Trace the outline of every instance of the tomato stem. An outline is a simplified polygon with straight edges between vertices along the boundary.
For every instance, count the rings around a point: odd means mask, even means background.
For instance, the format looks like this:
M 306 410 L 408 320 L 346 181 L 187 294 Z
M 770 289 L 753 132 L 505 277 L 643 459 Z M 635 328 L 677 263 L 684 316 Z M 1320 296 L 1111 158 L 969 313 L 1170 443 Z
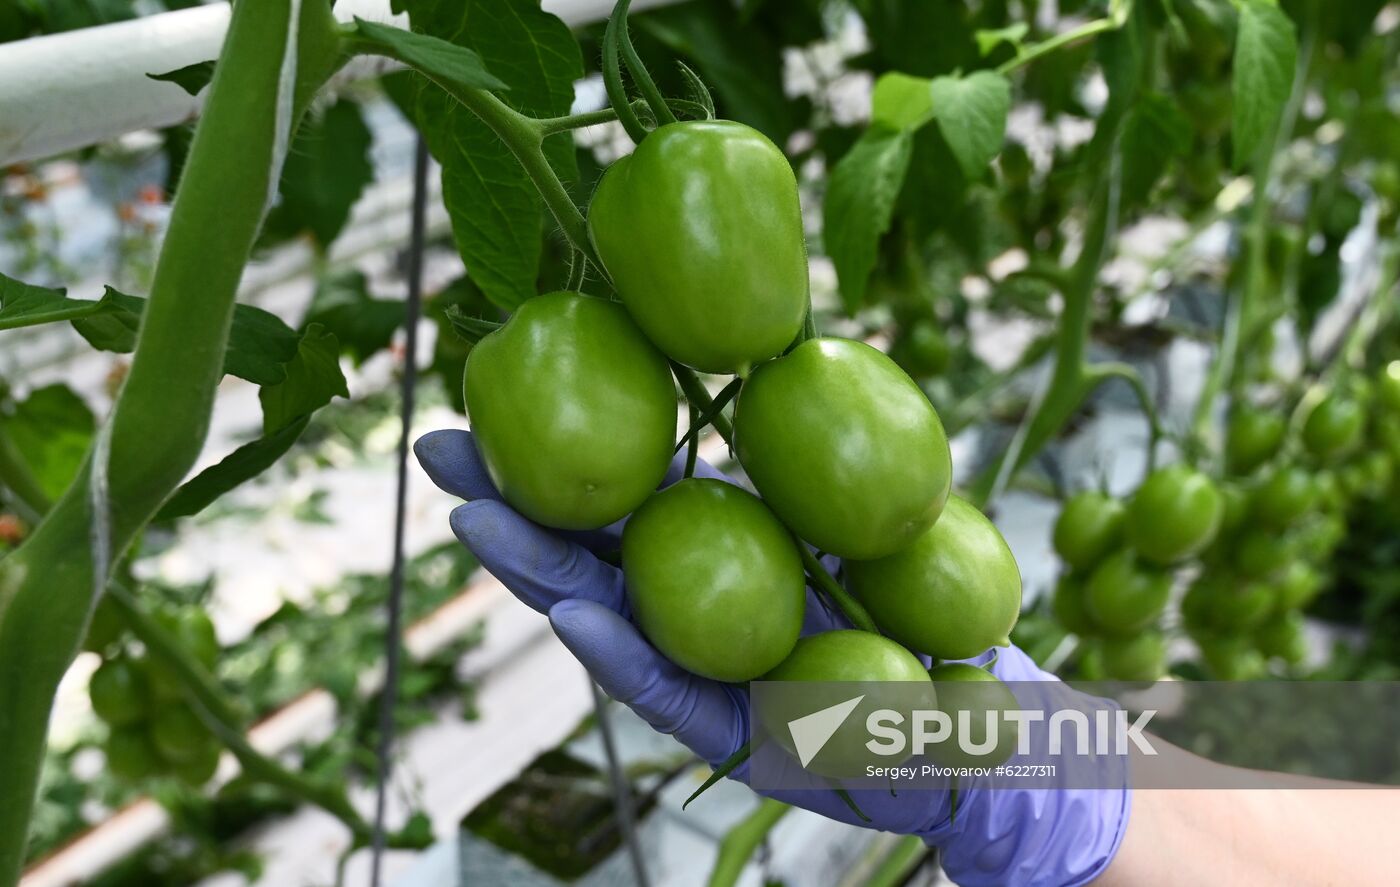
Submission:
M 616 36 L 623 60 L 656 119 L 659 126 L 677 122 L 665 99 L 632 44 L 628 28 L 627 18 L 630 0 L 618 0 L 610 18 L 609 28 L 616 27 Z
M 1094 20 L 1040 42 L 1020 52 L 1016 56 L 1000 65 L 995 71 L 999 74 L 1005 75 L 1061 48 L 1099 34 L 1119 29 L 1123 23 L 1122 18 L 1110 17 Z
M 605 30 L 603 45 L 602 72 L 606 92 L 619 120 L 634 143 L 640 143 L 648 132 L 633 110 L 622 77 L 616 6 L 614 12 Z
M 880 631 L 866 609 L 834 578 L 808 546 L 800 540 L 796 540 L 804 567 L 809 577 L 818 590 L 830 597 L 854 628 L 880 635 Z

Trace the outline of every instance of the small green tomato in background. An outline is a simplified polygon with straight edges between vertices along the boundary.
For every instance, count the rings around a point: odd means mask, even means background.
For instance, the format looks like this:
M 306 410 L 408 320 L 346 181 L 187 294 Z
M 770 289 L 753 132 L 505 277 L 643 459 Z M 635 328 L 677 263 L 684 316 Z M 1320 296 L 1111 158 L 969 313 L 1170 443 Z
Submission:
M 1321 460 L 1345 454 L 1351 450 L 1360 442 L 1365 426 L 1365 412 L 1357 401 L 1344 397 L 1334 392 L 1325 396 L 1312 407 L 1305 420 L 1302 431 L 1302 440 L 1309 453 Z
M 1240 405 L 1232 413 L 1228 425 L 1225 454 L 1228 470 L 1235 474 L 1247 474 L 1273 457 L 1282 443 L 1286 429 L 1286 420 L 1282 413 Z
M 1281 659 L 1291 664 L 1301 663 L 1307 656 L 1307 643 L 1304 630 L 1304 617 L 1298 611 L 1290 611 L 1281 614 L 1259 627 L 1255 633 L 1255 643 L 1260 652 L 1267 656 Z
M 951 487 L 951 459 L 947 438 L 936 412 L 918 386 L 887 356 L 863 342 L 821 337 L 800 344 L 787 355 L 757 368 L 739 393 L 734 422 L 736 452 L 743 467 L 768 506 L 791 529 L 820 550 L 849 559 L 866 560 L 884 557 L 913 544 L 941 515 Z
M 1318 485 L 1312 473 L 1297 465 L 1279 466 L 1269 473 L 1251 495 L 1250 516 L 1266 527 L 1283 528 L 1290 526 L 1309 513 L 1316 507 L 1319 495 Z
M 759 499 L 738 487 L 720 480 L 694 478 L 680 481 L 648 499 L 626 524 L 622 540 L 622 559 L 629 603 L 644 634 L 662 653 L 688 671 L 716 680 L 740 683 L 757 677 L 779 665 L 791 652 L 801 630 L 805 601 L 805 577 L 796 541 Z
M 146 731 L 138 727 L 113 728 L 103 745 L 107 769 L 119 778 L 131 781 L 139 781 L 156 775 L 164 769 L 164 764 Z
M 704 372 L 746 374 L 749 368 L 780 353 L 793 342 L 802 325 L 808 305 L 808 265 L 796 178 L 784 153 L 757 130 L 730 120 L 676 122 L 651 131 L 632 153 L 612 163 L 599 182 L 588 210 L 589 235 L 624 304 L 648 337 L 671 358 Z
M 150 691 L 145 675 L 128 659 L 120 658 L 105 662 L 92 674 L 89 684 L 89 695 L 94 712 L 104 721 L 113 727 L 123 727 L 137 723 L 145 718 L 149 704 Z
M 1294 536 L 1274 530 L 1260 528 L 1249 530 L 1239 535 L 1234 542 L 1233 566 L 1246 578 L 1264 578 L 1278 573 L 1297 557 L 1298 543 Z
M 1056 552 L 1074 570 L 1088 570 L 1121 545 L 1126 515 L 1126 509 L 1120 501 L 1104 493 L 1085 491 L 1069 497 L 1059 515 L 1053 529 L 1053 545 Z
M 1400 413 L 1400 359 L 1389 363 L 1382 369 L 1377 380 L 1376 391 L 1379 402 L 1386 409 L 1394 413 Z
M 1144 559 L 1162 566 L 1168 565 L 1201 552 L 1214 540 L 1224 515 L 1224 501 L 1219 491 L 1207 476 L 1184 465 L 1174 465 L 1153 472 L 1135 494 L 1128 508 L 1127 539 Z
M 658 486 L 672 458 L 677 418 L 674 386 L 666 359 L 647 340 L 619 304 L 562 291 L 524 302 L 501 328 L 485 336 L 472 350 L 466 362 L 464 396 L 477 446 L 492 480 L 507 502 L 530 519 L 549 527 L 578 530 L 603 527 L 634 511 Z
M 1088 580 L 1086 603 L 1094 624 L 1107 633 L 1117 635 L 1133 634 L 1153 624 L 1165 608 L 1171 589 L 1171 575 L 1139 561 L 1130 550 L 1124 549 L 1111 555 L 1097 567 Z
M 1100 647 L 1103 667 L 1109 679 L 1123 681 L 1153 681 L 1159 679 L 1165 671 L 1166 641 L 1161 633 L 1154 631 L 1145 631 L 1130 637 L 1104 639 Z
M 1289 564 L 1280 576 L 1274 581 L 1274 595 L 1276 608 L 1280 611 L 1300 610 L 1308 605 L 1316 596 L 1323 586 L 1323 577 L 1315 568 L 1300 560 L 1296 560 Z
M 200 756 L 201 746 L 207 746 L 212 739 L 210 732 L 191 709 L 182 705 L 168 705 L 157 713 L 151 722 L 150 733 L 153 744 L 162 758 L 173 763 L 187 763 L 195 760 Z
M 1020 611 L 1022 584 L 1017 562 L 1000 532 L 976 507 L 956 496 L 950 497 L 938 521 L 907 548 L 879 560 L 845 562 L 847 586 L 866 607 L 881 630 L 909 648 L 943 659 L 960 659 L 974 657 L 994 645 L 1006 645 Z
M 892 344 L 889 351 L 890 357 L 913 378 L 925 378 L 941 375 L 948 369 L 953 351 L 945 335 L 933 320 L 921 319 L 902 331 Z
M 1268 667 L 1263 655 L 1253 647 L 1251 639 L 1247 636 L 1231 634 L 1211 634 L 1194 637 L 1205 662 L 1215 679 L 1227 681 L 1252 680 L 1264 676 Z
M 1052 611 L 1056 619 L 1065 630 L 1081 636 L 1089 636 L 1095 634 L 1095 627 L 1087 609 L 1085 588 L 1079 576 L 1072 574 L 1065 574 L 1059 578 L 1054 589 L 1052 599 Z

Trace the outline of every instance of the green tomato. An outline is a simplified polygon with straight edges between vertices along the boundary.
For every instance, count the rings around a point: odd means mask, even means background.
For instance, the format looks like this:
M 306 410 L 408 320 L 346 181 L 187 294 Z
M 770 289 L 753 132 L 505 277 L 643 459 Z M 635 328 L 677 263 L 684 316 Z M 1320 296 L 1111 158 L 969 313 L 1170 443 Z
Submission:
M 1251 496 L 1236 483 L 1224 482 L 1219 487 L 1224 504 L 1220 527 L 1215 540 L 1217 544 L 1224 538 L 1240 529 L 1244 524 L 1249 512 Z
M 909 546 L 937 520 L 951 491 L 951 459 L 946 435 L 934 409 L 918 386 L 888 357 L 865 343 L 833 338 L 808 339 L 784 357 L 759 367 L 741 388 L 734 419 L 737 455 L 747 474 L 770 508 L 799 536 L 824 551 L 844 558 L 866 560 L 884 557 Z
M 1317 471 L 1314 477 L 1314 482 L 1318 490 L 1317 502 L 1319 508 L 1332 511 L 1340 511 L 1346 508 L 1349 497 L 1335 471 L 1327 469 Z
M 1091 574 L 1086 587 L 1087 609 L 1095 624 L 1107 633 L 1117 635 L 1133 634 L 1153 624 L 1165 608 L 1171 589 L 1171 575 L 1139 561 L 1130 550 L 1124 549 L 1108 557 Z
M 101 655 L 120 639 L 125 629 L 124 621 L 114 605 L 104 594 L 94 611 L 83 644 L 83 649 Z
M 1051 603 L 1054 616 L 1059 623 L 1066 631 L 1085 637 L 1093 635 L 1097 632 L 1087 609 L 1085 588 L 1077 575 L 1067 573 L 1060 577 L 1054 589 Z
M 1164 566 L 1200 553 L 1214 540 L 1224 515 L 1224 499 L 1209 477 L 1184 465 L 1175 465 L 1152 472 L 1135 494 L 1128 508 L 1127 539 L 1145 560 Z
M 1387 452 L 1377 450 L 1366 453 L 1361 457 L 1360 464 L 1363 477 L 1362 496 L 1369 499 L 1382 499 L 1389 495 L 1394 481 L 1394 464 L 1391 457 Z
M 1257 528 L 1244 532 L 1235 540 L 1233 564 L 1240 574 L 1248 578 L 1262 578 L 1278 574 L 1297 556 L 1298 544 L 1294 536 L 1269 529 Z
M 1262 625 L 1255 633 L 1255 642 L 1258 650 L 1266 656 L 1281 659 L 1291 664 L 1301 663 L 1306 657 L 1308 648 L 1304 630 L 1304 618 L 1297 610 L 1284 612 Z
M 1020 611 L 1022 584 L 1017 562 L 1000 532 L 976 507 L 956 496 L 950 496 L 938 522 L 905 549 L 877 560 L 844 562 L 846 583 L 885 634 L 914 650 L 943 659 L 968 659 L 995 645 L 1007 645 Z
M 1281 529 L 1292 525 L 1315 508 L 1319 495 L 1318 485 L 1312 473 L 1296 465 L 1277 467 L 1255 488 L 1251 496 L 1250 516 L 1263 526 Z
M 1212 623 L 1218 629 L 1245 629 L 1256 626 L 1265 621 L 1276 605 L 1276 594 L 1274 588 L 1262 582 L 1233 583 L 1226 581 L 1216 589 L 1217 594 L 1212 603 Z
M 1003 763 L 1015 752 L 1019 732 L 1015 723 L 1006 721 L 1004 712 L 1017 710 L 1020 704 L 1007 686 L 986 669 L 965 663 L 944 663 L 929 670 L 934 686 L 935 709 L 948 714 L 952 726 L 949 737 L 926 748 L 928 757 L 947 767 L 988 767 Z M 964 740 L 970 748 L 963 748 Z
M 103 745 L 107 769 L 119 778 L 131 781 L 140 781 L 156 775 L 164 770 L 164 764 L 145 730 L 131 726 L 112 730 Z
M 550 527 L 577 530 L 604 527 L 634 510 L 656 489 L 671 462 L 677 417 L 674 387 L 666 360 L 646 339 L 619 304 L 569 293 L 555 293 L 526 300 L 503 326 L 485 337 L 473 348 L 466 363 L 464 395 L 477 446 L 491 478 L 507 502 L 531 520 Z
M 937 377 L 946 371 L 951 361 L 952 350 L 944 334 L 933 320 L 921 319 L 904 330 L 891 346 L 889 353 L 892 359 L 913 378 Z
M 1226 441 L 1226 462 L 1229 471 L 1236 474 L 1247 474 L 1266 462 L 1276 454 L 1283 440 L 1286 429 L 1286 419 L 1280 412 L 1264 410 L 1243 406 L 1233 411 L 1229 422 Z
M 150 736 L 156 750 L 163 759 L 173 764 L 191 762 L 199 757 L 200 747 L 211 742 L 212 736 L 193 710 L 183 705 L 167 705 L 153 717 L 150 727 Z
M 648 499 L 627 522 L 622 536 L 622 561 L 629 603 L 643 633 L 667 657 L 689 671 L 719 681 L 742 682 L 759 677 L 783 661 L 795 645 L 802 626 L 805 601 L 805 575 L 796 541 L 756 496 L 721 480 L 692 478 L 678 482 Z
M 1400 360 L 1390 361 L 1381 371 L 1376 386 L 1377 394 L 1380 404 L 1387 410 L 1393 413 L 1400 413 Z
M 745 375 L 749 368 L 780 353 L 793 342 L 802 325 L 809 301 L 807 257 L 795 175 L 784 153 L 758 131 L 730 120 L 684 121 L 655 129 L 628 155 L 615 162 L 600 179 L 588 212 L 589 235 L 624 304 L 648 337 L 671 358 L 705 372 Z
M 1054 549 L 1064 562 L 1075 570 L 1088 570 L 1121 545 L 1127 509 L 1115 498 L 1099 492 L 1086 491 L 1074 495 L 1066 501 L 1055 523 L 1052 536 Z
M 113 727 L 124 727 L 139 723 L 147 716 L 150 692 L 145 676 L 129 659 L 119 658 L 104 663 L 90 676 L 89 695 L 93 710 L 101 719 Z
M 1102 662 L 1105 673 L 1113 680 L 1137 682 L 1154 681 L 1162 677 L 1165 670 L 1166 642 L 1161 633 L 1149 630 L 1130 637 L 1104 639 L 1101 645 Z
M 1321 589 L 1323 584 L 1323 577 L 1315 568 L 1300 560 L 1294 560 L 1274 583 L 1274 598 L 1277 611 L 1301 610 L 1313 600 Z
M 188 606 L 177 609 L 168 609 L 157 613 L 155 617 L 195 659 L 207 668 L 213 668 L 217 662 L 220 648 L 214 624 L 206 612 L 198 606 Z
M 1266 672 L 1266 663 L 1262 654 L 1252 646 L 1251 639 L 1241 635 L 1202 635 L 1195 638 L 1206 664 L 1216 679 L 1226 681 L 1252 680 L 1263 676 Z
M 1109 678 L 1104 664 L 1102 647 L 1103 639 L 1095 639 L 1082 645 L 1076 665 L 1076 675 L 1078 679 L 1086 681 L 1103 681 Z
M 173 764 L 171 768 L 178 779 L 193 787 L 199 787 L 208 782 L 217 772 L 223 748 L 211 735 L 206 741 L 196 744 L 184 760 Z
M 1329 459 L 1349 452 L 1360 442 L 1365 426 L 1365 412 L 1357 401 L 1332 392 L 1316 403 L 1309 412 L 1303 424 L 1302 440 L 1309 453 L 1320 459 Z
M 801 637 L 786 659 L 762 679 L 766 681 L 823 684 L 901 682 L 933 689 L 927 669 L 912 653 L 889 638 L 860 630 L 840 630 Z M 896 764 L 897 760 L 872 754 L 864 744 L 869 737 L 861 727 L 870 713 L 883 706 L 868 690 L 867 697 L 845 722 L 856 727 L 840 730 L 807 765 L 806 770 L 830 776 L 852 776 L 862 774 L 869 763 Z M 756 714 L 771 737 L 793 752 L 788 722 L 851 696 L 844 687 L 829 688 L 834 694 L 827 703 L 820 687 L 808 693 L 794 692 L 768 695 L 771 704 L 758 706 Z M 906 749 L 910 736 L 906 731 Z

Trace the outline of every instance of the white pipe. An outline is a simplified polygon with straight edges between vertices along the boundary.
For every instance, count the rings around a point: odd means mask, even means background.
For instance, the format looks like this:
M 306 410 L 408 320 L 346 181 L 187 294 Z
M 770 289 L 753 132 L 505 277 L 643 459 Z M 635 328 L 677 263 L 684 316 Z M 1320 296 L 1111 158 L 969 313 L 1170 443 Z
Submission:
M 189 96 L 176 84 L 149 79 L 146 74 L 165 72 L 217 57 L 228 25 L 231 8 L 224 2 L 97 27 L 0 44 L 0 165 L 43 158 L 102 142 L 135 130 L 168 127 L 191 119 L 198 114 L 202 99 Z M 545 0 L 544 7 L 572 27 L 597 21 L 607 16 L 614 0 Z M 348 21 L 354 16 L 405 26 L 406 17 L 390 15 L 388 0 L 340 0 L 334 8 L 337 18 Z M 383 59 L 359 59 L 342 72 L 342 80 L 374 76 L 386 68 Z M 636 0 L 634 9 L 665 5 L 677 0 Z

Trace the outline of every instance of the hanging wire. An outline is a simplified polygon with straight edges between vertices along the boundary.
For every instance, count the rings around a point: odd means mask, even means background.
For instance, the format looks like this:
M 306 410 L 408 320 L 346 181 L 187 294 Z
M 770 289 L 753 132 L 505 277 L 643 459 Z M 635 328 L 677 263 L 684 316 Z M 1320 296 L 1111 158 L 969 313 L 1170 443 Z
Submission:
M 373 887 L 380 887 L 386 836 L 385 820 L 388 788 L 391 776 L 402 640 L 402 612 L 408 447 L 413 415 L 417 368 L 417 328 L 421 313 L 422 266 L 425 243 L 428 153 L 424 138 L 419 134 L 415 147 L 411 231 L 406 273 L 408 294 L 406 304 L 404 366 L 401 381 L 401 436 L 398 452 L 394 539 L 388 606 L 388 623 L 385 636 L 385 678 L 380 700 L 376 800 L 373 834 L 371 880 Z
M 620 763 L 606 699 L 598 685 L 589 678 L 600 735 L 603 743 L 618 822 L 628 849 L 636 887 L 649 887 L 649 880 L 637 829 L 636 817 L 629 783 Z

